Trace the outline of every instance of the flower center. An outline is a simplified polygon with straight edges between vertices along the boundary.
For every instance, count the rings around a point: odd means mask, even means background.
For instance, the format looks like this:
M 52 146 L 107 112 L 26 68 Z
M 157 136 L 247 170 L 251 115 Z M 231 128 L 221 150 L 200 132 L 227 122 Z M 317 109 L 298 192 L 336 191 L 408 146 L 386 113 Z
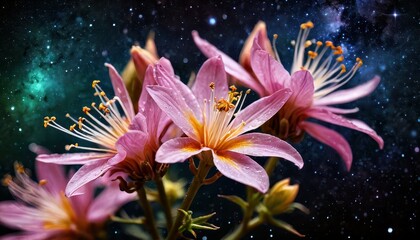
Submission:
M 75 148 L 93 151 L 98 151 L 116 153 L 115 142 L 129 130 L 129 126 L 132 120 L 126 109 L 119 98 L 115 96 L 110 100 L 99 85 L 100 80 L 94 80 L 92 83 L 92 88 L 96 89 L 94 95 L 98 97 L 100 101 L 98 106 L 94 101 L 90 107 L 84 106 L 81 111 L 88 117 L 80 117 L 76 119 L 69 114 L 65 114 L 74 124 L 70 125 L 69 128 L 65 128 L 56 122 L 56 117 L 44 117 L 44 127 L 50 126 L 61 131 L 78 138 L 93 143 L 97 144 L 101 147 L 96 148 L 83 146 L 79 146 L 78 143 L 66 145 L 66 151 Z M 122 109 L 124 114 L 121 114 L 119 109 Z
M 245 125 L 245 121 L 236 126 L 232 126 L 232 120 L 237 113 L 240 112 L 246 97 L 245 96 L 251 92 L 247 90 L 244 96 L 242 92 L 238 92 L 236 87 L 232 85 L 226 97 L 218 99 L 214 96 L 215 87 L 214 82 L 210 84 L 212 103 L 206 99 L 204 99 L 203 111 L 204 115 L 203 117 L 204 121 L 201 137 L 204 145 L 213 149 L 221 149 L 223 143 L 230 139 L 238 134 L 240 129 Z

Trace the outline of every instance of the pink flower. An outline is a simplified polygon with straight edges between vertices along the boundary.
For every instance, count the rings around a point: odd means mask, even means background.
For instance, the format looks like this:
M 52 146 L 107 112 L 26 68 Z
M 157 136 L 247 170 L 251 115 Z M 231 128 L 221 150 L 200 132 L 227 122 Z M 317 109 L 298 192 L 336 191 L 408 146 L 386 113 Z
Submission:
M 129 181 L 128 185 L 122 175 L 118 177 L 121 183 L 121 189 L 130 192 L 135 191 L 136 184 L 153 179 L 156 174 L 162 175 L 166 172 L 167 166 L 155 162 L 154 157 L 157 150 L 163 140 L 168 138 L 166 134 L 171 122 L 169 118 L 156 105 L 150 98 L 146 92 L 139 97 L 139 112 L 135 115 L 132 103 L 120 75 L 111 65 L 105 64 L 109 69 L 110 76 L 116 96 L 112 98 L 108 98 L 96 79 L 91 85 L 95 90 L 95 94 L 100 100 L 100 104 L 91 103 L 91 107 L 83 107 L 83 111 L 87 116 L 76 119 L 68 114 L 66 115 L 75 123 L 67 129 L 58 124 L 55 117 L 45 117 L 43 126 L 50 126 L 78 138 L 98 145 L 98 147 L 82 146 L 76 143 L 66 146 L 66 150 L 75 149 L 87 150 L 89 152 L 60 154 L 43 154 L 38 156 L 37 160 L 49 163 L 64 164 L 70 165 L 75 164 L 83 165 L 74 175 L 68 184 L 66 190 L 66 195 L 70 196 L 76 193 L 78 189 L 87 183 L 94 180 L 108 172 L 112 174 L 121 173 L 129 176 Z M 150 67 L 145 74 L 145 84 L 150 85 L 155 84 L 152 71 Z
M 253 103 L 246 108 L 242 109 L 243 102 L 248 93 L 239 93 L 235 87 L 231 86 L 229 91 L 224 67 L 220 57 L 214 57 L 205 62 L 198 73 L 192 91 L 170 72 L 166 71 L 164 66 L 156 64 L 155 69 L 158 86 L 149 86 L 147 89 L 151 96 L 156 102 L 183 131 L 188 137 L 179 137 L 165 142 L 159 149 L 156 155 L 156 161 L 163 163 L 174 163 L 184 161 L 190 157 L 204 151 L 211 151 L 214 164 L 221 173 L 227 177 L 239 182 L 253 187 L 262 192 L 266 192 L 269 185 L 268 176 L 262 167 L 246 155 L 259 156 L 270 156 L 281 157 L 291 161 L 299 167 L 303 167 L 303 162 L 299 153 L 287 143 L 275 137 L 260 133 L 245 133 L 259 127 L 276 113 L 283 105 L 290 95 L 290 90 L 286 89 L 276 92 L 271 95 Z
M 221 55 L 226 66 L 226 71 L 244 85 L 252 88 L 262 97 L 270 95 L 281 89 L 288 88 L 292 89 L 292 94 L 283 108 L 267 123 L 263 127 L 264 131 L 284 139 L 300 140 L 306 132 L 321 142 L 335 149 L 344 161 L 346 168 L 350 169 L 352 161 L 352 151 L 346 139 L 340 134 L 333 130 L 316 123 L 307 121 L 310 118 L 353 129 L 364 133 L 370 136 L 383 148 L 383 139 L 373 130 L 360 120 L 344 118 L 342 114 L 354 113 L 359 109 L 343 109 L 334 107 L 330 105 L 348 103 L 368 95 L 376 88 L 380 81 L 378 76 L 367 82 L 354 88 L 336 91 L 350 81 L 363 62 L 358 58 L 352 69 L 348 72 L 343 64 L 339 64 L 344 60 L 342 47 L 333 45 L 330 41 L 323 43 L 318 41 L 314 50 L 307 52 L 308 56 L 305 61 L 305 49 L 312 45 L 312 41 L 307 41 L 309 29 L 313 27 L 313 22 L 308 22 L 301 25 L 301 31 L 295 44 L 295 52 L 291 75 L 283 68 L 276 51 L 274 55 L 269 53 L 271 48 L 266 46 L 267 38 L 266 31 L 260 31 L 256 36 L 250 52 L 250 64 L 252 68 L 251 72 L 247 71 L 236 62 L 209 43 L 199 37 L 197 32 L 193 32 L 194 41 L 203 53 L 208 57 Z
M 35 182 L 27 175 L 27 171 L 18 163 L 15 164 L 16 172 L 15 180 L 9 175 L 5 177 L 4 182 L 9 188 L 10 192 L 18 201 L 6 201 L 0 202 L 0 223 L 12 228 L 22 230 L 22 232 L 10 234 L 6 236 L 1 237 L 1 239 L 31 239 L 35 240 L 48 239 L 95 239 L 101 234 L 105 233 L 104 225 L 110 216 L 126 203 L 135 199 L 135 195 L 125 193 L 120 191 L 116 183 L 111 184 L 104 188 L 97 197 L 94 197 L 95 190 L 98 186 L 97 182 L 92 182 L 83 186 L 84 194 L 67 198 L 64 194 L 65 187 L 68 180 L 65 175 L 63 167 L 53 164 L 49 164 L 37 161 L 36 164 L 36 171 L 39 182 Z

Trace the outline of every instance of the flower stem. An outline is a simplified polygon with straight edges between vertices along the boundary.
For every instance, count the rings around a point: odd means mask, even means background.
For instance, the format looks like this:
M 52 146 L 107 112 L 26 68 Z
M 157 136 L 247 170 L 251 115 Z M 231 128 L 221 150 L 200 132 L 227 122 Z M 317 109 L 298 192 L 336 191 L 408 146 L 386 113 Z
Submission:
M 272 175 L 275 169 L 275 168 L 277 165 L 279 159 L 276 157 L 270 157 L 266 162 L 264 167 L 269 177 Z
M 173 223 L 171 207 L 170 205 L 166 194 L 164 185 L 160 176 L 158 176 L 154 179 L 156 184 L 159 195 L 159 199 L 162 206 L 163 207 L 166 219 L 167 229 L 169 229 L 171 228 Z
M 142 185 L 137 189 L 137 193 L 139 198 L 140 205 L 142 206 L 146 220 L 146 224 L 148 227 L 153 240 L 159 240 L 160 238 L 156 225 L 152 209 L 150 203 L 147 199 L 146 194 L 146 192 L 144 188 L 144 185 Z
M 212 165 L 208 164 L 207 159 L 203 160 L 200 160 L 200 162 L 196 173 L 191 183 L 184 199 L 181 205 L 180 209 L 185 210 L 183 211 L 188 211 L 192 202 L 196 195 L 200 187 L 202 186 L 205 179 Z M 178 230 L 182 223 L 183 217 L 184 219 L 184 214 L 180 211 L 178 211 L 174 224 L 173 224 L 167 237 L 167 240 L 175 240 L 179 234 Z

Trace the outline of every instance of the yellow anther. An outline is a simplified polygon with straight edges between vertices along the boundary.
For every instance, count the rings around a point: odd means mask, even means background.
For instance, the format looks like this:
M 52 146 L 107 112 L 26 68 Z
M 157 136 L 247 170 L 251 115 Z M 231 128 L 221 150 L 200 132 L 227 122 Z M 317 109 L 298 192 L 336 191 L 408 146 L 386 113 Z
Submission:
M 333 43 L 330 41 L 326 41 L 325 43 L 327 47 L 334 47 Z
M 307 69 L 303 66 L 299 68 L 302 70 L 306 70 Z
M 81 117 L 79 117 L 78 121 L 78 125 L 79 129 L 82 129 L 83 123 L 83 122 L 85 119 Z
M 101 91 L 100 94 L 101 96 L 105 96 L 106 95 L 104 91 Z
M 74 131 L 76 126 L 76 124 L 74 124 L 70 126 L 69 129 L 70 131 Z
M 341 69 L 340 73 L 345 73 L 346 72 L 346 68 L 344 64 L 342 64 L 340 65 Z
M 337 63 L 338 62 L 342 62 L 344 60 L 344 56 L 342 54 L 341 56 L 336 58 Z
M 249 94 L 251 93 L 251 89 L 247 89 L 249 90 L 245 90 L 247 91 L 244 93 Z
M 49 121 L 49 117 L 47 116 L 45 116 L 44 119 L 44 121 Z
M 102 103 L 101 102 L 98 109 L 100 110 L 104 110 L 108 108 Z
M 70 114 L 68 113 L 64 116 L 68 118 L 70 117 Z
M 11 175 L 9 174 L 7 174 L 3 177 L 2 181 L 2 185 L 7 187 L 8 186 L 13 182 L 13 179 Z
M 92 88 L 95 88 L 97 84 L 101 83 L 100 82 L 100 80 L 93 80 L 92 83 Z
M 236 92 L 237 90 L 236 86 L 234 85 L 232 85 L 229 87 L 232 92 Z
M 78 147 L 78 143 L 76 143 L 74 144 L 66 145 L 65 148 L 66 151 L 68 151 L 72 148 L 74 148 Z
M 88 114 L 91 109 L 89 107 L 85 106 L 82 108 L 82 111 L 86 114 Z
M 55 115 L 54 117 L 53 115 L 50 119 L 50 121 L 55 121 L 56 119 Z
M 316 43 L 318 47 L 322 46 L 324 44 L 320 41 L 317 41 Z
M 213 82 L 212 81 L 209 85 L 210 89 L 214 90 L 215 88 L 215 83 Z
M 304 47 L 305 45 L 305 49 L 306 48 L 312 45 L 312 42 L 309 40 L 308 39 L 305 43 Z
M 273 37 L 275 40 L 278 39 L 278 34 L 273 34 Z
M 358 57 L 357 56 L 356 60 L 358 67 L 362 66 L 363 65 L 363 61 Z
M 307 28 L 313 28 L 314 26 L 313 22 L 309 21 L 305 23 Z
M 40 180 L 38 184 L 40 185 L 38 186 L 43 186 L 47 184 L 47 180 L 45 179 L 41 179 L 43 180 Z
M 21 174 L 25 173 L 25 169 L 23 165 L 19 163 L 15 163 L 15 169 L 17 173 Z
M 228 101 L 222 98 L 223 99 L 221 99 L 216 103 L 215 108 L 220 111 L 224 111 L 227 112 L 231 109 L 235 107 L 235 105 Z
M 342 50 L 341 46 L 339 46 L 335 47 L 334 51 L 335 50 L 333 54 L 335 55 L 339 55 L 343 54 L 343 50 Z
M 44 127 L 45 128 L 49 125 L 49 121 L 44 121 L 44 125 L 43 123 Z
M 317 53 L 313 51 L 308 51 L 308 56 L 312 59 L 313 59 L 318 56 L 318 53 Z
M 96 105 L 95 101 L 94 103 L 93 101 L 91 104 L 92 107 L 95 107 Z

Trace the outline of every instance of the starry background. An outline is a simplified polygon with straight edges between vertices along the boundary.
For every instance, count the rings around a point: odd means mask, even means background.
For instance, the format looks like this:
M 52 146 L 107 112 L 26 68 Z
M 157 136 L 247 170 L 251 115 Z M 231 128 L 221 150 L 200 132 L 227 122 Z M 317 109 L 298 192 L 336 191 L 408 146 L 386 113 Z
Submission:
M 188 0 L 179 5 L 169 1 L 45 1 L 18 1 L 3 1 L 0 5 L 0 93 L 1 139 L 0 176 L 13 171 L 13 162 L 19 160 L 32 169 L 34 156 L 28 149 L 28 144 L 33 142 L 46 146 L 54 152 L 64 152 L 64 145 L 75 141 L 69 137 L 42 126 L 43 116 L 54 115 L 62 119 L 67 112 L 78 116 L 81 107 L 93 100 L 90 84 L 93 79 L 108 80 L 107 72 L 103 64 L 109 61 L 121 72 L 129 58 L 129 49 L 134 43 L 143 45 L 149 30 L 155 31 L 159 55 L 170 59 L 178 75 L 186 81 L 191 71 L 197 71 L 205 59 L 195 46 L 191 38 L 191 30 L 197 30 L 205 38 L 237 60 L 243 43 L 257 21 L 262 19 L 267 23 L 269 35 L 280 34 L 277 46 L 284 66 L 290 69 L 293 52 L 289 42 L 296 38 L 300 23 L 311 20 L 316 24 L 309 37 L 332 41 L 343 46 L 349 59 L 361 57 L 365 64 L 347 87 L 362 83 L 377 74 L 382 77 L 381 84 L 371 95 L 347 106 L 360 108 L 360 112 L 354 115 L 374 128 L 385 139 L 385 147 L 380 151 L 374 141 L 364 134 L 342 128 L 335 128 L 348 139 L 353 149 L 354 159 L 351 171 L 347 172 L 337 154 L 309 137 L 296 146 L 306 161 L 304 168 L 299 170 L 287 163 L 280 164 L 272 181 L 288 177 L 301 186 L 297 200 L 312 210 L 309 215 L 296 212 L 284 218 L 309 239 L 409 239 L 418 234 L 416 227 L 419 210 L 420 146 L 419 55 L 420 17 L 415 1 L 368 0 L 326 1 L 210 1 L 203 3 Z M 219 239 L 241 221 L 240 209 L 222 199 L 217 199 L 217 194 L 243 194 L 243 187 L 223 177 L 213 185 L 202 188 L 192 209 L 198 213 L 202 210 L 218 212 L 212 223 L 222 228 L 215 232 L 199 232 L 199 239 Z M 269 226 L 261 226 L 246 239 L 296 239 L 293 235 Z M 118 223 L 109 226 L 111 238 L 127 239 Z M 178 164 L 172 168 L 179 177 L 190 178 L 186 164 Z M 12 199 L 6 188 L 1 187 L 1 200 Z M 130 211 L 138 211 L 135 205 Z

